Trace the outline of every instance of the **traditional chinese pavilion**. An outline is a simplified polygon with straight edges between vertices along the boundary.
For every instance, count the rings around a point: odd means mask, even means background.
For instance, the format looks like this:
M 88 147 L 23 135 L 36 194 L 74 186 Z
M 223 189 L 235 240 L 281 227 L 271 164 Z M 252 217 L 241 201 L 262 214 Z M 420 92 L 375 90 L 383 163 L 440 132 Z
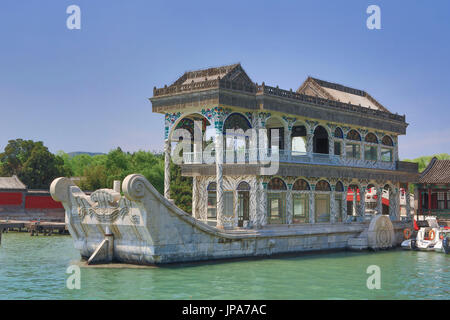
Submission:
M 418 200 L 418 209 L 417 214 L 420 215 L 435 216 L 441 220 L 450 220 L 450 160 L 438 160 L 435 156 L 420 175 L 419 182 L 416 186 L 416 190 L 417 194 L 416 197 Z
M 182 175 L 193 177 L 193 217 L 219 228 L 259 228 L 270 225 L 321 224 L 336 224 L 355 221 L 364 221 L 366 212 L 365 193 L 375 187 L 377 198 L 376 212 L 382 214 L 382 190 L 389 191 L 389 215 L 392 221 L 400 220 L 399 207 L 400 188 L 408 190 L 408 183 L 418 180 L 417 165 L 398 160 L 398 136 L 406 134 L 407 125 L 405 117 L 391 112 L 365 91 L 309 77 L 295 91 L 254 83 L 239 64 L 226 66 L 187 72 L 172 84 L 161 88 L 155 88 L 151 99 L 153 111 L 165 115 L 165 197 L 170 198 L 169 184 L 170 180 L 169 163 L 173 153 L 173 145 L 183 140 L 172 134 L 179 128 L 194 135 L 195 130 L 201 132 L 200 139 L 191 138 L 191 147 L 183 152 Z M 278 169 L 276 173 L 267 174 L 261 160 L 276 153 Z M 248 133 L 253 129 L 266 129 L 266 140 L 253 137 Z M 213 143 L 213 161 L 202 153 L 209 142 Z M 278 140 L 272 137 L 273 128 L 278 131 Z M 228 150 L 234 151 L 236 155 L 228 157 Z M 407 218 L 411 211 L 407 208 Z

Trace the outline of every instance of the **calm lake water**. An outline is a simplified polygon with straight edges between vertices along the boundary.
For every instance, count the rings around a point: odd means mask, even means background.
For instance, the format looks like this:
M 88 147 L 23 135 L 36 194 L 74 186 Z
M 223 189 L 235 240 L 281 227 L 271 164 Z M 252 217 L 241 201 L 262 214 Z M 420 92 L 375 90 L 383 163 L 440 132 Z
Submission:
M 69 265 L 78 263 L 80 259 L 79 253 L 73 247 L 71 236 L 31 237 L 25 233 L 8 233 L 3 235 L 2 243 L 0 247 L 0 299 L 418 299 L 450 299 L 450 255 L 431 252 L 417 252 L 396 250 L 373 253 L 363 253 L 347 252 L 320 254 L 306 254 L 302 256 L 188 265 L 156 268 L 152 267 L 138 268 L 115 268 L 81 267 L 81 290 L 70 290 L 66 288 L 66 270 Z M 378 265 L 381 269 L 381 290 L 367 290 L 366 282 L 369 275 L 366 271 L 369 265 Z

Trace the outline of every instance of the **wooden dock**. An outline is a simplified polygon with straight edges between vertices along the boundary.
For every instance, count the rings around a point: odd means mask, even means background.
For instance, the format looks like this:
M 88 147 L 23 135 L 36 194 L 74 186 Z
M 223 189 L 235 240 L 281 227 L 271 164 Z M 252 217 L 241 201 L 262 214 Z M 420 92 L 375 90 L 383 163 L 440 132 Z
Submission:
M 37 236 L 41 234 L 48 236 L 56 233 L 61 234 L 68 234 L 67 228 L 64 222 L 35 221 L 6 220 L 0 220 L 0 244 L 1 242 L 1 236 L 3 232 L 13 231 L 24 232 L 29 232 L 31 236 Z

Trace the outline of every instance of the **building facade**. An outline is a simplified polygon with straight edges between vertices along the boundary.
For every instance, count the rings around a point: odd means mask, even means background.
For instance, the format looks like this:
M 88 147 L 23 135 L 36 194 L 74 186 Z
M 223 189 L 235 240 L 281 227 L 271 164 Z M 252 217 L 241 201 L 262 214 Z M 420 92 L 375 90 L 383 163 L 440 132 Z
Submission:
M 416 186 L 416 197 L 418 200 L 418 209 L 417 214 L 420 216 L 436 216 L 438 219 L 450 221 L 450 160 L 438 160 L 435 156 L 420 175 L 419 182 Z
M 252 82 L 240 64 L 222 67 L 187 72 L 171 85 L 154 89 L 152 100 L 153 112 L 165 114 L 165 197 L 170 199 L 170 176 L 169 165 L 172 160 L 181 165 L 182 174 L 193 178 L 192 217 L 219 228 L 231 229 L 316 224 L 330 225 L 370 220 L 372 213 L 388 214 L 392 221 L 400 221 L 400 189 L 408 190 L 408 183 L 418 180 L 417 164 L 398 161 L 398 136 L 406 133 L 407 124 L 404 116 L 392 113 L 364 91 L 309 77 L 295 92 Z M 375 190 L 377 202 L 370 214 L 366 209 L 366 193 Z M 409 191 L 406 195 L 406 216 L 402 219 L 411 219 Z M 384 191 L 389 200 L 388 210 L 383 210 L 382 197 Z

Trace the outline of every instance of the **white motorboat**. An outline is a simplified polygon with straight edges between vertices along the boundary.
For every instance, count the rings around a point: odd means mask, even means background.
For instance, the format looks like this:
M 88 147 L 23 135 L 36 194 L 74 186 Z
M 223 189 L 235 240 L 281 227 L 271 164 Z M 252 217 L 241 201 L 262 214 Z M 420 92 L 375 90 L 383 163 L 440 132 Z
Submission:
M 428 226 L 422 227 L 419 230 L 415 239 L 408 239 L 403 241 L 401 245 L 402 249 L 408 249 L 426 251 L 433 251 L 446 253 L 450 253 L 450 230 L 440 226 L 437 222 L 436 218 L 432 217 L 426 219 Z M 408 232 L 405 229 L 405 236 Z

